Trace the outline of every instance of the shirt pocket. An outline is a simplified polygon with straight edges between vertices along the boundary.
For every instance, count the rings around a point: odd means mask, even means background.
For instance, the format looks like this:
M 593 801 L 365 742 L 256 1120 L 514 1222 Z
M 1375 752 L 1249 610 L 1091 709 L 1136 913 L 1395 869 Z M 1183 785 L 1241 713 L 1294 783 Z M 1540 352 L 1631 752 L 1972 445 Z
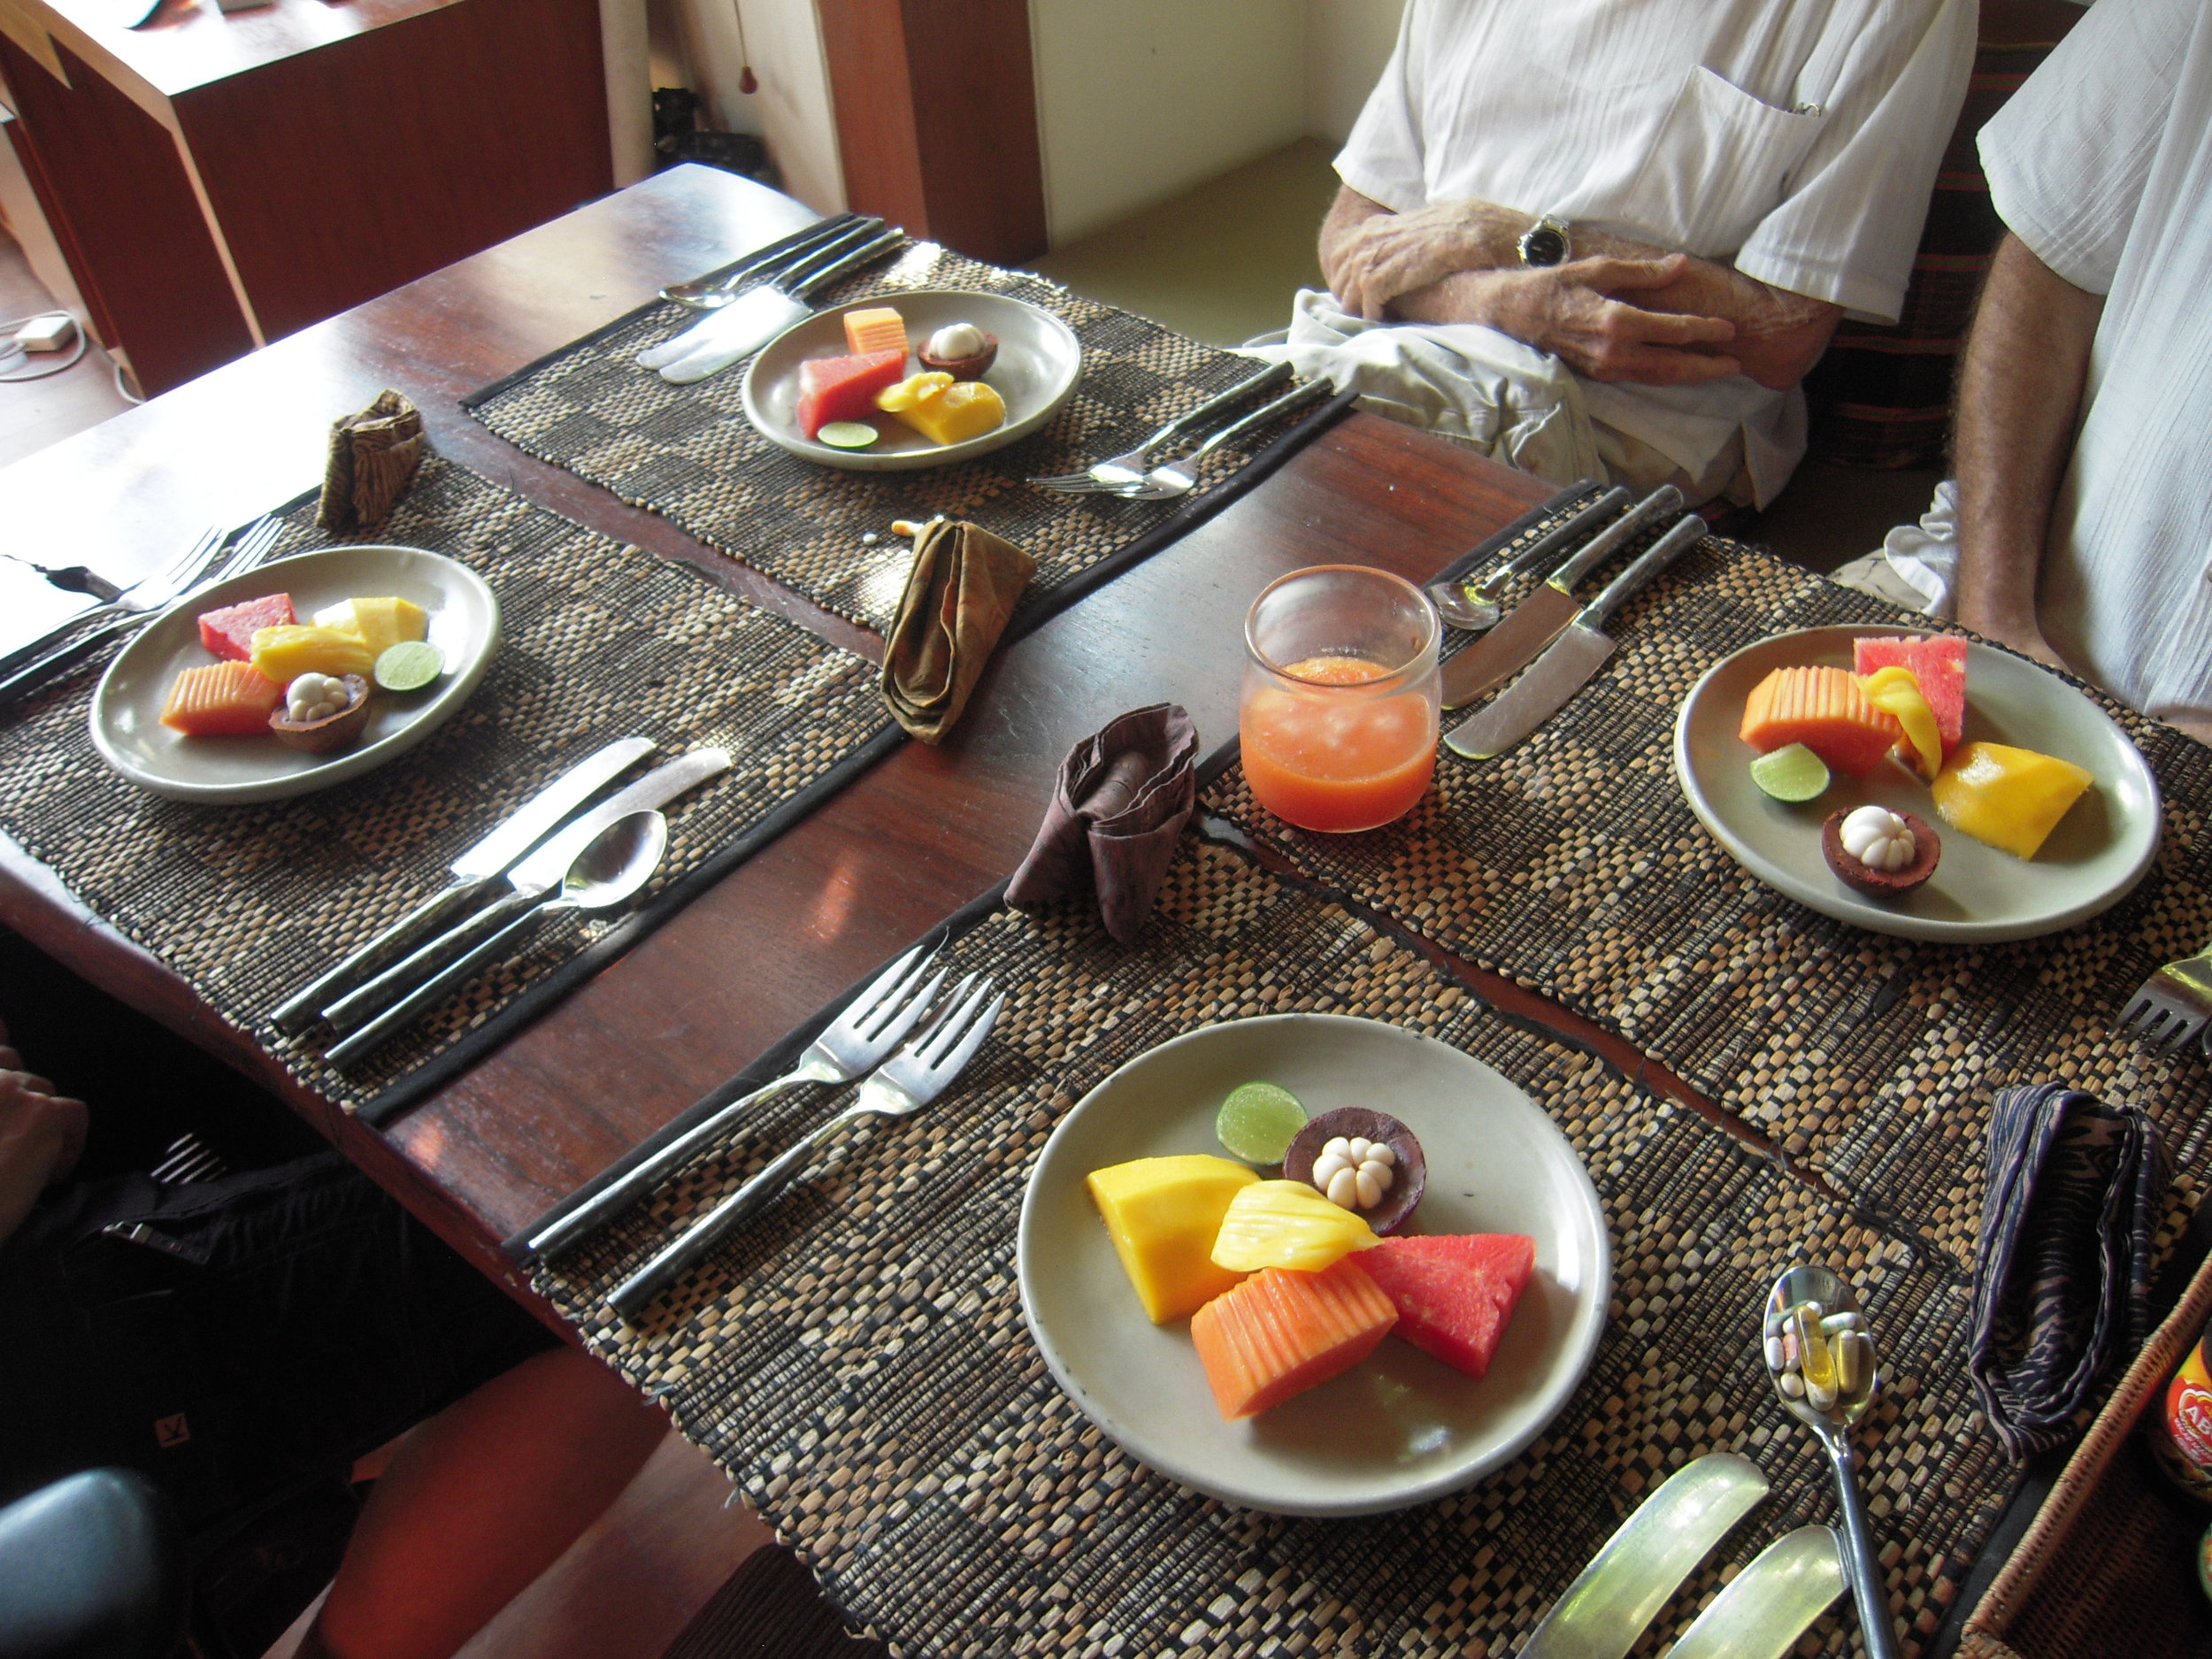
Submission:
M 1786 199 L 1787 181 L 1826 124 L 1829 115 L 1816 106 L 1786 111 L 1746 93 L 1708 67 L 1693 66 L 1660 124 L 1623 203 L 1627 218 L 1647 227 L 1651 237 L 1671 249 L 1709 258 L 1730 256 L 1740 249 L 1758 223 Z

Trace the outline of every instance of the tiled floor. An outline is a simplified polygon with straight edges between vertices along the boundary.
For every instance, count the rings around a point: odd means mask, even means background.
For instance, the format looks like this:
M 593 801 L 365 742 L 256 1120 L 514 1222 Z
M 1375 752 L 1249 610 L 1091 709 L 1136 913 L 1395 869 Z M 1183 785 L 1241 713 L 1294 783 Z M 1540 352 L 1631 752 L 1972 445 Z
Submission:
M 69 369 L 47 379 L 0 384 L 0 467 L 126 411 L 131 405 L 116 388 L 112 362 L 96 343 L 88 342 L 84 357 Z M 52 299 L 35 277 L 14 242 L 0 230 L 0 319 L 25 317 L 52 308 Z M 42 358 L 35 356 L 26 368 L 34 372 L 44 365 Z
M 1317 231 L 1337 188 L 1331 144 L 1310 137 L 1035 261 L 1036 269 L 1090 297 L 1141 312 L 1202 341 L 1227 346 L 1286 325 L 1296 288 L 1321 284 L 1316 249 Z M 1916 518 L 1925 509 L 1940 473 L 1930 471 L 1874 472 L 1807 461 L 1778 499 L 1746 534 L 1793 559 L 1824 572 L 1876 547 L 1890 526 Z

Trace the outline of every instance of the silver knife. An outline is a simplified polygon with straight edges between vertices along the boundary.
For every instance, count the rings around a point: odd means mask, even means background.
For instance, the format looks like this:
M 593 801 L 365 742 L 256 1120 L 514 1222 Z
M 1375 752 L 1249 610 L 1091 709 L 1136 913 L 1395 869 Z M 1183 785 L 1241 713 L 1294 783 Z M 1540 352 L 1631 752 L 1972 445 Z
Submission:
M 493 880 L 602 787 L 656 748 L 653 740 L 634 735 L 610 742 L 568 769 L 450 863 L 451 882 L 271 1012 L 268 1019 L 280 1032 L 296 1035 L 314 1025 L 318 1010 L 351 991 L 401 954 L 413 941 L 431 933 L 478 898 Z
M 1616 608 L 1680 554 L 1703 538 L 1707 527 L 1701 517 L 1689 513 L 1636 559 L 1574 618 L 1559 637 L 1509 690 L 1447 735 L 1445 743 L 1456 753 L 1472 759 L 1488 759 L 1502 753 L 1542 725 L 1594 677 L 1617 647 L 1602 626 Z
M 1845 1590 L 1841 1539 L 1832 1528 L 1816 1524 L 1800 1527 L 1771 1543 L 1717 1594 L 1670 1651 L 1668 1659 L 1784 1659 L 1803 1632 Z
M 1663 484 L 1562 564 L 1487 634 L 1445 663 L 1440 672 L 1443 707 L 1454 710 L 1471 703 L 1531 663 L 1574 618 L 1578 608 L 1572 588 L 1654 519 L 1681 508 L 1684 500 L 1676 487 Z
M 630 813 L 657 808 L 702 782 L 729 769 L 731 757 L 725 749 L 703 748 L 666 763 L 572 819 L 512 869 L 506 878 L 511 891 L 322 1010 L 322 1020 L 341 1038 L 359 1029 L 536 902 L 560 881 L 582 849 L 606 826 Z
M 1717 1452 L 1698 1458 L 1676 1472 L 1642 1503 L 1563 1593 L 1520 1649 L 1517 1659 L 1624 1659 L 1648 1624 L 1697 1563 L 1768 1493 L 1768 1481 L 1755 1463 L 1735 1453 Z

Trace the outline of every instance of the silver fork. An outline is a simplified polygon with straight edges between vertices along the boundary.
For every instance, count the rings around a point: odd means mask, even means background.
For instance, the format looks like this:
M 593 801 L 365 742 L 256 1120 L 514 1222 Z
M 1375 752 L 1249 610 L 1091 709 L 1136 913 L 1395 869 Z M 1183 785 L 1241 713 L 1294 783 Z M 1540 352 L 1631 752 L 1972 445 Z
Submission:
M 803 1082 L 844 1084 L 870 1071 L 904 1039 L 931 1005 L 945 978 L 942 971 L 923 981 L 935 956 L 918 945 L 895 961 L 855 997 L 838 1018 L 810 1044 L 793 1070 L 721 1108 L 602 1190 L 555 1210 L 525 1241 L 526 1254 L 550 1256 L 661 1186 L 668 1176 L 701 1148 L 721 1141 L 729 1126 L 758 1105 Z
M 145 627 L 176 606 L 189 603 L 215 586 L 259 565 L 283 532 L 281 523 L 266 515 L 246 530 L 219 565 L 187 588 L 157 601 L 150 600 L 142 609 L 133 598 L 128 603 L 129 613 L 93 630 L 15 670 L 0 681 L 0 709 L 11 705 L 58 674 L 86 658 L 108 639 Z
M 1272 364 L 1158 428 L 1132 450 L 1098 462 L 1081 472 L 1028 479 L 1029 483 L 1064 493 L 1087 493 L 1123 489 L 1142 482 L 1151 451 L 1202 427 L 1209 420 L 1242 399 L 1290 378 L 1294 369 L 1287 361 Z
M 2120 1015 L 2115 1031 L 2170 1053 L 2178 1049 L 2212 1025 L 2212 949 L 2158 968 L 2146 979 Z
M 1195 467 L 1209 453 L 1296 411 L 1334 396 L 1336 389 L 1327 380 L 1317 379 L 1283 396 L 1211 435 L 1186 456 L 1156 468 L 1130 485 L 1110 492 L 1124 498 L 1143 500 L 1166 499 L 1187 494 L 1196 487 Z
M 142 608 L 136 596 L 159 595 L 146 603 L 159 603 L 183 588 L 209 565 L 224 542 L 224 534 L 219 526 L 209 526 L 169 562 L 134 584 L 119 588 L 109 582 L 104 594 L 89 584 L 101 579 L 83 566 L 50 569 L 26 560 L 18 560 L 64 590 L 90 593 L 100 601 L 56 629 L 0 657 L 0 669 L 9 669 L 31 659 L 51 642 L 83 623 L 119 612 Z M 73 579 L 81 574 L 87 580 L 82 584 Z
M 971 975 L 963 979 L 950 1008 L 923 1033 L 865 1080 L 854 1103 L 806 1135 L 641 1267 L 610 1294 L 608 1303 L 626 1319 L 634 1319 L 662 1291 L 734 1227 L 764 1210 L 796 1179 L 818 1147 L 848 1125 L 869 1117 L 897 1118 L 910 1115 L 936 1098 L 960 1074 L 990 1032 L 1004 1003 L 1003 993 L 992 997 L 993 981 Z

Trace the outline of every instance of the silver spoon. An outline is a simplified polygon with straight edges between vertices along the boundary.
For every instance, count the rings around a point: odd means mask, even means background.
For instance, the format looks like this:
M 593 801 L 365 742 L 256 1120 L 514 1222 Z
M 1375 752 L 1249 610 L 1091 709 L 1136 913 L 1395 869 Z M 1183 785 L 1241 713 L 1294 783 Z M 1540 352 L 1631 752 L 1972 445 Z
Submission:
M 1857 1457 L 1849 1431 L 1874 1399 L 1879 1383 L 1873 1345 L 1850 1287 L 1839 1276 L 1823 1265 L 1797 1265 L 1781 1274 L 1767 1300 L 1763 1323 L 1765 1360 L 1784 1407 L 1812 1430 L 1830 1458 L 1841 1512 L 1845 1564 L 1858 1609 L 1867 1659 L 1895 1659 L 1894 1633 L 1878 1557 L 1871 1543 L 1856 1478 Z
M 622 903 L 642 887 L 657 871 L 664 854 L 668 833 L 665 818 L 658 810 L 646 810 L 618 818 L 583 848 L 550 897 L 525 912 L 375 1019 L 327 1050 L 326 1058 L 340 1068 L 373 1049 L 424 1011 L 440 1002 L 492 963 L 516 951 L 526 937 L 556 912 L 600 910 Z
M 1446 626 L 1466 632 L 1483 633 L 1498 624 L 1503 612 L 1499 601 L 1507 582 L 1514 576 L 1548 569 L 1557 554 L 1628 510 L 1633 499 L 1628 489 L 1616 486 L 1583 506 L 1480 576 L 1470 575 L 1432 583 L 1424 589 Z

